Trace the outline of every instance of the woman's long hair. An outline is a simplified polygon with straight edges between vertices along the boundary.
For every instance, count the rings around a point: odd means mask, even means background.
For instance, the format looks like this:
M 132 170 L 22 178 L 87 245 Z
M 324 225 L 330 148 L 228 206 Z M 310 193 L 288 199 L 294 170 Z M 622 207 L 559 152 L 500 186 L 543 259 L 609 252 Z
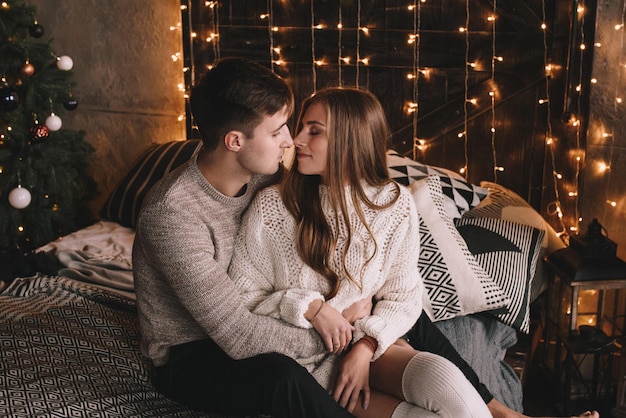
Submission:
M 363 213 L 361 204 L 377 210 L 386 208 L 394 204 L 399 195 L 399 187 L 393 200 L 380 206 L 369 199 L 362 185 L 381 187 L 390 183 L 396 184 L 389 177 L 386 161 L 386 150 L 391 135 L 382 106 L 372 93 L 354 88 L 329 88 L 319 91 L 304 101 L 299 115 L 296 133 L 302 129 L 302 119 L 309 106 L 320 102 L 326 110 L 326 132 L 328 139 L 327 166 L 328 178 L 328 193 L 337 224 L 341 218 L 347 229 L 347 237 L 342 260 L 342 271 L 334 272 L 329 263 L 339 237 L 333 235 L 332 229 L 322 210 L 320 196 L 321 175 L 300 175 L 296 158 L 284 179 L 281 190 L 283 202 L 297 221 L 296 243 L 298 252 L 305 263 L 328 279 L 331 287 L 330 293 L 325 295 L 328 300 L 337 294 L 342 276 L 347 278 L 360 287 L 361 278 L 355 279 L 346 268 L 346 256 L 352 237 L 345 186 L 349 185 L 350 197 L 359 219 L 373 239 L 373 235 Z M 369 256 L 368 261 L 375 255 L 377 248 L 374 240 L 374 252 Z M 339 225 L 335 225 L 335 231 L 340 231 Z

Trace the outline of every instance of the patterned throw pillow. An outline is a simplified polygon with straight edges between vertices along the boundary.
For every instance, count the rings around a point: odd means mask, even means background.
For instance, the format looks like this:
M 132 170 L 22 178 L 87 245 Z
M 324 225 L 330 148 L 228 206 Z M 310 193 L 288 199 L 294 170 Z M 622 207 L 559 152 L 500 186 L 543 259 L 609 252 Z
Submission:
M 440 167 L 430 166 L 399 155 L 396 151 L 391 150 L 387 152 L 387 164 L 390 177 L 399 183 L 407 186 L 417 180 L 422 179 L 430 175 L 439 175 L 444 196 L 445 208 L 450 217 L 455 218 L 460 218 L 464 212 L 476 206 L 488 195 L 488 190 L 480 186 L 469 183 L 459 174 L 449 170 Z
M 544 256 L 566 246 L 556 232 L 541 215 L 523 198 L 508 188 L 493 182 L 482 181 L 480 185 L 488 190 L 489 194 L 478 206 L 463 214 L 463 217 L 480 218 L 497 218 L 531 226 L 546 232 L 541 247 L 542 247 L 539 260 L 536 265 L 535 276 L 532 281 L 531 294 L 531 302 L 535 300 L 541 293 L 547 289 L 550 274 L 544 267 L 542 260 Z
M 100 212 L 100 216 L 104 219 L 116 222 L 126 227 L 135 228 L 138 215 L 145 197 L 150 188 L 166 174 L 187 161 L 201 145 L 201 140 L 190 140 L 188 141 L 177 141 L 153 145 L 143 154 L 117 186 L 105 202 Z
M 462 218 L 454 221 L 458 230 L 466 242 L 469 249 L 483 268 L 505 292 L 510 299 L 507 313 L 501 313 L 496 315 L 501 321 L 524 333 L 528 333 L 530 324 L 530 311 L 529 307 L 531 294 L 532 281 L 535 274 L 535 269 L 541 250 L 541 245 L 546 232 L 536 228 L 496 218 Z
M 444 208 L 444 199 L 439 176 L 433 175 L 409 184 L 420 218 L 420 250 L 418 260 L 419 270 L 426 287 L 424 294 L 424 310 L 434 322 L 477 312 L 490 311 L 502 312 L 510 301 L 503 290 L 487 273 L 480 265 L 469 250 L 465 242 L 455 227 L 452 219 L 447 214 Z

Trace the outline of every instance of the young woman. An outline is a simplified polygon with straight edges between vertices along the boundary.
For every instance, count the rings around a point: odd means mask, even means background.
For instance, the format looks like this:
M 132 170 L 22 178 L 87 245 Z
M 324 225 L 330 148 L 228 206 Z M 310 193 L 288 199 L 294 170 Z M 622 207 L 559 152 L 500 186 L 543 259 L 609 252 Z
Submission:
M 296 151 L 292 168 L 280 185 L 261 191 L 245 215 L 235 247 L 230 273 L 243 295 L 246 304 L 255 313 L 281 319 L 299 327 L 313 328 L 321 335 L 328 351 L 297 360 L 309 370 L 323 386 L 332 390 L 335 399 L 358 417 L 480 417 L 519 418 L 526 417 L 492 398 L 487 406 L 459 369 L 443 357 L 413 350 L 401 337 L 421 314 L 422 282 L 417 269 L 416 255 L 419 250 L 418 220 L 411 196 L 388 178 L 385 153 L 390 135 L 384 113 L 377 99 L 366 91 L 349 88 L 330 88 L 318 92 L 303 103 L 294 143 Z M 371 314 L 355 311 L 353 303 L 374 296 L 375 304 Z M 578 417 L 600 418 L 596 411 L 584 413 Z
M 329 349 L 312 357 L 295 359 L 309 370 L 324 387 L 332 389 L 335 399 L 358 417 L 491 417 L 490 413 L 482 398 L 457 367 L 442 357 L 413 349 L 396 341 L 405 334 L 421 314 L 423 286 L 417 267 L 419 244 L 418 216 L 410 194 L 388 178 L 385 153 L 390 135 L 384 113 L 377 99 L 370 92 L 349 88 L 333 88 L 320 91 L 304 102 L 298 125 L 295 160 L 281 185 L 262 190 L 246 213 L 234 251 L 230 273 L 243 294 L 247 306 L 255 313 L 279 318 L 299 327 L 316 328 Z M 348 306 L 370 295 L 375 298 L 372 314 L 353 322 L 342 315 Z

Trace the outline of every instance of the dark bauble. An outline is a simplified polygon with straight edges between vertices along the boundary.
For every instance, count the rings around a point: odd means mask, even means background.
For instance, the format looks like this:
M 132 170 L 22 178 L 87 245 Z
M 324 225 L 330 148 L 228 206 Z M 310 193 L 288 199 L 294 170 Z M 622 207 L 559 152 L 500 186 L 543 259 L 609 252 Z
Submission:
M 19 103 L 19 98 L 17 93 L 10 88 L 5 86 L 0 88 L 0 110 L 5 111 L 10 111 L 14 110 L 18 107 Z
M 66 107 L 64 108 L 71 111 L 76 109 L 78 105 L 78 101 L 75 98 L 71 97 L 70 97 L 63 102 L 63 106 Z
M 37 23 L 33 23 L 33 25 L 29 27 L 29 33 L 32 37 L 36 38 L 40 38 L 44 33 L 44 27 Z

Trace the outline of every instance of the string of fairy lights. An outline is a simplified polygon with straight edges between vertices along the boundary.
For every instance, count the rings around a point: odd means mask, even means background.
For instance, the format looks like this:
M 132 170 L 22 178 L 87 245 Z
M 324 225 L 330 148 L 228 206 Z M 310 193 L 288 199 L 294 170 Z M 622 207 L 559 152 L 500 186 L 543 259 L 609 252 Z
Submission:
M 585 168 L 585 160 L 581 142 L 583 125 L 577 115 L 572 114 L 568 122 L 575 130 L 575 148 L 569 151 L 573 160 L 573 180 L 567 181 L 558 169 L 556 156 L 558 140 L 553 133 L 550 99 L 551 81 L 560 69 L 549 62 L 548 27 L 546 16 L 546 0 L 542 0 L 541 30 L 543 35 L 543 55 L 545 67 L 545 92 L 538 104 L 546 104 L 547 114 L 546 119 L 544 172 L 552 172 L 554 199 L 546 205 L 546 214 L 556 218 L 562 236 L 578 232 L 580 219 L 579 206 L 581 176 Z M 330 64 L 327 56 L 319 56 L 317 51 L 319 32 L 327 29 L 336 31 L 338 52 L 336 57 L 337 85 L 353 82 L 344 80 L 347 68 L 352 67 L 356 71 L 354 85 L 359 86 L 361 66 L 369 66 L 371 57 L 363 53 L 361 46 L 362 37 L 371 35 L 370 27 L 362 24 L 361 0 L 357 1 L 356 28 L 345 27 L 341 1 L 338 5 L 336 26 L 328 23 L 319 23 L 315 1 L 310 0 L 311 67 L 313 91 L 317 90 L 319 68 Z M 413 64 L 407 77 L 412 83 L 412 97 L 404 106 L 404 112 L 411 117 L 413 144 L 413 158 L 423 157 L 433 139 L 418 137 L 420 81 L 427 81 L 431 70 L 420 66 L 422 5 L 433 0 L 412 0 L 405 8 L 412 15 L 413 26 L 408 31 L 407 45 L 412 49 Z M 506 169 L 498 160 L 496 128 L 498 121 L 496 110 L 499 93 L 496 81 L 497 66 L 505 59 L 497 51 L 497 31 L 498 3 L 494 0 L 492 4 L 493 9 L 486 22 L 491 34 L 491 60 L 489 84 L 490 135 L 494 182 L 498 183 L 498 174 Z M 465 164 L 457 170 L 467 179 L 469 162 L 469 140 L 468 130 L 471 106 L 476 105 L 482 98 L 470 97 L 469 82 L 472 72 L 485 67 L 470 59 L 471 19 L 470 0 L 465 0 L 465 22 L 458 28 L 465 38 L 465 55 L 463 129 L 456 135 L 463 141 Z M 566 64 L 578 66 L 577 80 L 568 80 L 577 101 L 577 111 L 582 108 L 581 100 L 585 73 L 582 68 L 585 57 L 584 7 L 580 5 L 571 18 L 577 20 L 580 53 L 575 55 L 579 61 Z M 274 0 L 266 0 L 266 10 L 259 12 L 259 20 L 267 22 L 271 67 L 288 65 L 281 54 L 281 48 L 276 42 L 276 35 L 284 29 L 274 25 Z M 203 39 L 214 47 L 215 59 L 219 59 L 219 0 L 203 2 L 211 12 L 210 31 Z M 354 31 L 356 38 L 356 48 L 354 60 L 344 52 L 344 43 L 347 36 Z M 608 159 L 612 159 L 615 140 L 614 127 L 605 134 L 610 142 Z M 567 191 L 568 206 L 573 212 L 565 221 L 562 190 Z M 610 164 L 605 164 L 606 181 L 611 182 Z M 607 188 L 607 207 L 615 207 L 617 203 L 609 197 Z M 615 25 L 623 37 L 624 17 L 622 13 L 622 22 Z M 615 106 L 616 114 L 621 101 L 616 99 Z M 620 59 L 620 69 L 626 64 Z M 615 85 L 617 95 L 620 82 Z

